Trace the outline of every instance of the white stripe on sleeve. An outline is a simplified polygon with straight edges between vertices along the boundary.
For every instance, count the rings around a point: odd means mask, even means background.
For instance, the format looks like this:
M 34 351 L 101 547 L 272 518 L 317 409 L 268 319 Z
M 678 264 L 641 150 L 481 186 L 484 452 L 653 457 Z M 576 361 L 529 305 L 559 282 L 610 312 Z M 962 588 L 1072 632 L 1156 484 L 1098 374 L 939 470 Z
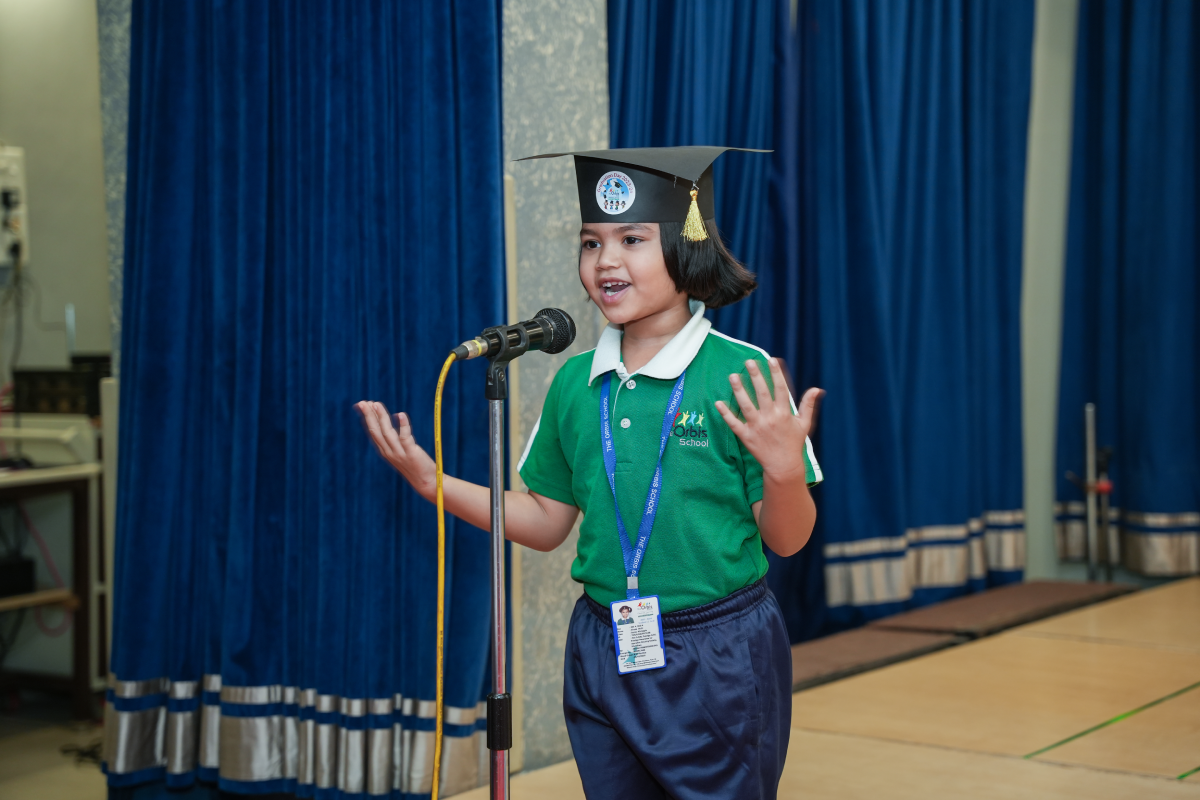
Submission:
M 819 482 L 823 481 L 823 474 L 818 462 L 810 439 L 806 436 L 806 442 L 807 454 L 809 461 L 813 468 L 815 482 Z
M 517 466 L 517 471 L 519 473 L 530 453 L 534 441 L 540 427 L 541 416 L 540 415 L 529 437 L 522 455 Z

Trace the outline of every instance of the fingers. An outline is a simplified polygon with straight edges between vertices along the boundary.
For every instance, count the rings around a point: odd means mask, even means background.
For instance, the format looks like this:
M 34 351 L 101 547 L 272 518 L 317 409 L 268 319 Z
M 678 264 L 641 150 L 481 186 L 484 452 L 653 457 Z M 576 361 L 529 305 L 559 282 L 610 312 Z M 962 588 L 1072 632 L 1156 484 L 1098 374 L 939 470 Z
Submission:
M 359 413 L 361 421 L 366 431 L 374 443 L 378 446 L 381 444 L 381 431 L 373 402 L 367 401 L 361 401 L 355 405 L 355 410 Z
M 731 430 L 740 438 L 747 432 L 748 426 L 738 418 L 724 402 L 719 400 L 714 404 L 717 410 Z
M 777 358 L 771 357 L 768 361 L 770 371 L 773 385 L 775 388 L 774 403 L 781 410 L 789 414 L 791 413 L 791 407 L 789 399 L 788 385 L 781 366 Z
M 798 417 L 806 432 L 811 432 L 816 419 L 819 403 L 826 391 L 815 387 L 806 391 L 801 400 L 798 410 Z
M 375 406 L 383 437 L 396 457 L 403 458 L 405 454 L 405 448 L 396 429 L 393 425 L 389 413 L 383 404 L 376 402 Z
M 397 450 L 392 440 L 388 435 L 389 432 L 394 432 L 385 410 L 381 411 L 382 405 L 373 401 L 368 403 L 368 427 L 372 440 L 383 456 L 390 460 L 396 457 L 402 450 Z
M 357 415 L 365 431 L 370 432 L 367 428 L 366 413 L 364 408 L 366 401 L 361 401 L 352 406 Z
M 363 401 L 355 405 L 372 440 L 381 456 L 387 461 L 424 497 L 431 500 L 434 491 L 436 470 L 435 463 L 415 441 L 409 416 L 403 412 L 390 416 L 386 407 L 381 403 L 373 401 Z
M 395 427 L 384 404 L 374 401 L 361 401 L 354 406 L 370 438 L 382 456 L 390 461 L 402 460 L 407 456 L 406 445 L 414 444 L 411 423 L 407 415 L 402 412 L 395 416 Z
M 753 360 L 747 360 L 746 366 L 751 378 L 755 391 L 759 409 L 763 409 L 774 401 L 774 398 L 761 371 L 759 364 Z M 779 386 L 778 382 L 774 385 Z
M 748 395 L 743 384 L 741 377 L 736 374 L 731 374 L 729 378 L 734 394 L 734 398 L 737 402 L 744 418 L 747 423 L 752 423 L 758 419 L 759 414 L 758 409 Z
M 399 412 L 394 416 L 399 439 L 402 441 L 413 438 L 411 424 L 407 414 L 403 412 Z

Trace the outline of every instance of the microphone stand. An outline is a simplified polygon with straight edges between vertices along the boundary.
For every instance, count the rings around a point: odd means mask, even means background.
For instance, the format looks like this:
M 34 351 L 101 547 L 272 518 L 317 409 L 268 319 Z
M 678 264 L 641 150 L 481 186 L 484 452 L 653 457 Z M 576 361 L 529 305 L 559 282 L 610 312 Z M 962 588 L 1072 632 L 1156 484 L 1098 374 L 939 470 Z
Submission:
M 509 752 L 512 746 L 512 701 L 507 688 L 506 659 L 505 538 L 504 494 L 505 488 L 504 431 L 504 406 L 508 395 L 507 364 L 529 349 L 529 333 L 521 326 L 491 328 L 499 333 L 500 351 L 488 357 L 485 392 L 489 406 L 491 530 L 492 667 L 493 677 L 493 692 L 487 697 L 487 746 L 490 751 L 490 796 L 492 800 L 509 800 Z M 519 333 L 519 342 L 511 345 L 506 332 L 516 329 Z

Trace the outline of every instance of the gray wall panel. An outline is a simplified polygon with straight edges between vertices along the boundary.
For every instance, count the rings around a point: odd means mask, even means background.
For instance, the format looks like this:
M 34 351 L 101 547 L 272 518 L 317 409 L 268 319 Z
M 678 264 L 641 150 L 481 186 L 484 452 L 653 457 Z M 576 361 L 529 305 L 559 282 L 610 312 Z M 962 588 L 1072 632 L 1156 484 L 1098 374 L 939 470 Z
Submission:
M 511 160 L 544 152 L 608 147 L 608 109 L 606 4 L 601 0 L 508 0 L 503 11 L 503 89 L 506 172 L 513 177 L 515 218 L 507 228 L 516 235 L 516 268 L 516 318 L 524 320 L 546 305 L 562 308 L 576 320 L 579 334 L 573 347 L 559 356 L 532 354 L 520 360 L 511 446 L 520 451 L 534 426 L 553 375 L 566 357 L 593 348 L 604 322 L 580 284 L 577 273 L 579 213 L 571 158 L 514 164 Z M 520 629 L 514 638 L 515 685 L 523 737 L 523 753 L 515 757 L 529 770 L 571 757 L 561 709 L 563 649 L 570 612 L 582 589 L 568 575 L 575 548 L 575 534 L 552 554 L 519 549 L 513 601 Z

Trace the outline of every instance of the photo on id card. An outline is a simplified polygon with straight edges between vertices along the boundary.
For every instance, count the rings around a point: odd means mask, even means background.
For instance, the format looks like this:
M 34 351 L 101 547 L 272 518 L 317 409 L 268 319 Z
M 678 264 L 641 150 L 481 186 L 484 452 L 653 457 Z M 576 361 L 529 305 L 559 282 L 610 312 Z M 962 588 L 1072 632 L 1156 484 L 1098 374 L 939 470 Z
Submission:
M 663 668 L 666 664 L 658 596 L 652 596 L 615 602 L 610 605 L 618 669 L 620 674 Z

